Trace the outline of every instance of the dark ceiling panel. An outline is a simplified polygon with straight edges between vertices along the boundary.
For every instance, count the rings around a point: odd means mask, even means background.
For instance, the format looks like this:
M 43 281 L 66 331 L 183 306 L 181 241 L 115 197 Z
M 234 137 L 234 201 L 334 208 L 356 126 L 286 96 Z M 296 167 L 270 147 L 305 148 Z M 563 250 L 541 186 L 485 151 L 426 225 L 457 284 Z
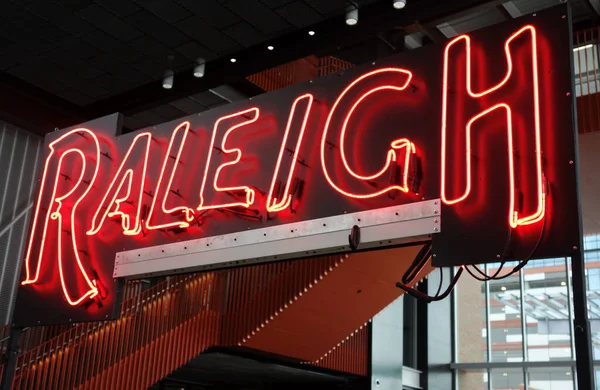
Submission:
M 184 98 L 171 102 L 170 104 L 180 110 L 187 114 L 191 114 L 200 112 L 206 110 L 206 107 L 195 101 L 189 98 Z
M 100 30 L 96 30 L 96 31 L 83 37 L 83 40 L 88 43 L 99 49 L 95 55 L 98 55 L 102 53 L 110 54 L 116 61 L 129 63 L 138 61 L 142 56 L 134 50 L 128 45 L 123 42 Z
M 72 88 L 69 88 L 57 94 L 59 96 L 62 98 L 72 102 L 78 105 L 83 106 L 89 104 L 94 100 L 92 98 L 83 92 Z
M 303 1 L 301 0 L 263 0 L 264 3 L 268 6 L 272 8 L 274 8 L 282 6 L 296 1 Z
M 125 17 L 133 14 L 140 10 L 140 7 L 131 0 L 97 0 L 95 1 L 104 8 L 121 17 Z
M 98 48 L 80 39 L 72 37 L 57 43 L 56 49 L 51 52 L 53 53 L 58 51 L 58 55 L 63 55 L 63 53 L 68 53 L 67 57 L 71 57 L 85 60 L 98 54 Z
M 192 16 L 191 12 L 179 5 L 174 1 L 156 0 L 146 0 L 139 3 L 144 7 L 169 23 L 174 23 L 189 17 Z
M 203 43 L 211 50 L 218 53 L 223 53 L 236 48 L 237 45 L 235 41 L 216 29 L 210 26 L 198 16 L 197 15 L 177 23 L 177 27 L 179 28 L 188 35 Z
M 163 71 L 168 67 L 168 57 L 172 55 L 173 57 L 173 65 L 176 69 L 189 63 L 188 59 L 170 49 L 153 38 L 149 36 L 145 35 L 130 43 L 132 47 L 147 56 L 146 61 L 153 61 L 159 64 L 163 67 Z
M 127 21 L 145 33 L 151 36 L 165 44 L 171 47 L 176 47 L 184 44 L 190 41 L 190 37 L 187 36 L 167 22 L 152 13 L 148 11 L 143 10 L 127 18 Z
M 260 2 L 256 1 L 240 0 L 224 0 L 225 5 L 257 28 L 267 34 L 273 34 L 287 30 L 291 27 L 286 21 L 269 8 Z
M 77 36 L 81 36 L 95 30 L 95 27 L 80 18 L 59 4 L 54 3 L 50 1 L 36 1 L 27 5 L 27 9 L 33 13 L 51 22 L 61 29 L 69 33 Z
M 208 61 L 216 57 L 216 53 L 201 45 L 195 42 L 192 42 L 185 44 L 176 48 L 176 51 L 180 53 L 189 59 L 194 61 L 199 58 L 203 58 Z
M 234 24 L 240 21 L 240 17 L 235 14 L 215 0 L 204 0 L 200 1 L 196 0 L 176 0 L 181 4 L 201 18 L 205 21 L 218 28 L 223 28 Z
M 151 110 L 141 112 L 133 116 L 135 118 L 144 122 L 151 126 L 164 122 L 165 122 L 165 118 L 162 117 Z
M 249 47 L 266 40 L 266 36 L 251 25 L 245 22 L 240 22 L 232 26 L 225 28 L 223 31 L 228 35 L 234 39 L 243 46 Z
M 209 91 L 198 93 L 190 96 L 191 99 L 198 102 L 204 106 L 208 107 L 212 107 L 220 105 L 226 103 L 223 99 Z
M 330 0 L 326 1 L 318 0 L 303 0 L 307 3 L 312 7 L 319 12 L 324 15 L 330 15 L 334 13 L 342 12 L 347 6 L 351 4 L 348 0 Z M 390 9 L 390 12 L 393 12 L 393 9 Z
M 320 22 L 323 19 L 321 15 L 311 7 L 302 1 L 294 1 L 278 8 L 276 10 L 281 16 L 296 27 L 301 28 Z
M 167 104 L 154 108 L 154 112 L 167 120 L 172 120 L 178 118 L 180 118 L 186 116 L 186 113 L 173 106 L 169 104 Z
M 141 31 L 131 26 L 121 19 L 108 11 L 95 4 L 93 4 L 81 10 L 77 14 L 87 21 L 116 38 L 126 41 L 131 41 L 143 35 Z
M 144 122 L 136 118 L 129 116 L 123 118 L 123 126 L 128 129 L 131 130 L 135 130 L 140 129 L 147 126 L 147 123 Z
M 92 4 L 94 2 L 91 0 L 53 0 L 58 3 L 59 3 L 66 8 L 72 11 L 72 12 L 76 12 L 85 8 Z

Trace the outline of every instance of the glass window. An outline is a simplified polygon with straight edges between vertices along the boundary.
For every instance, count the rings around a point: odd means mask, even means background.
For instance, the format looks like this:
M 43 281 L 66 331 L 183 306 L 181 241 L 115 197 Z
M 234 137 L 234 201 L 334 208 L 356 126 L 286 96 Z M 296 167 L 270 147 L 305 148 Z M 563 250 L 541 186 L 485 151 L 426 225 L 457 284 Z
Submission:
M 569 295 L 567 289 L 566 261 L 563 257 L 561 267 L 555 266 L 550 269 L 524 270 L 525 273 L 530 275 L 534 272 L 549 271 L 552 272 L 543 272 L 543 278 L 528 278 L 524 280 L 524 297 L 523 301 L 525 318 L 527 325 L 527 353 L 529 361 L 542 361 L 571 360 L 571 322 L 569 314 Z
M 580 45 L 574 49 L 574 66 L 575 88 L 577 97 L 592 94 L 600 91 L 600 81 L 597 75 L 600 75 L 598 53 L 598 44 L 588 44 Z
M 506 368 L 502 369 L 495 369 L 491 371 L 491 390 L 519 390 L 524 389 L 524 373 L 522 368 L 514 369 L 516 368 Z
M 518 273 L 505 279 L 499 280 L 493 280 L 488 282 L 490 295 L 489 302 L 490 307 L 500 311 L 500 313 L 495 315 L 490 315 L 489 321 L 491 344 L 491 361 L 498 362 L 523 362 L 523 338 L 521 314 L 521 309 L 520 274 Z M 515 265 L 508 265 L 499 272 L 501 274 L 509 272 Z M 488 274 L 493 274 L 497 272 L 497 268 L 488 268 Z
M 483 362 L 488 361 L 487 349 L 486 302 L 485 283 L 470 277 L 461 278 L 455 290 L 457 313 L 457 341 L 458 345 L 457 352 L 457 357 L 459 362 Z M 484 265 L 480 267 L 484 270 Z M 501 315 L 499 314 L 489 314 L 492 315 Z
M 537 368 L 530 368 L 528 371 L 528 385 L 529 389 L 550 390 L 574 390 L 573 372 L 571 367 L 567 366 L 565 367 Z
M 488 374 L 487 370 L 461 370 L 457 372 L 458 385 L 456 389 L 465 390 L 488 390 Z

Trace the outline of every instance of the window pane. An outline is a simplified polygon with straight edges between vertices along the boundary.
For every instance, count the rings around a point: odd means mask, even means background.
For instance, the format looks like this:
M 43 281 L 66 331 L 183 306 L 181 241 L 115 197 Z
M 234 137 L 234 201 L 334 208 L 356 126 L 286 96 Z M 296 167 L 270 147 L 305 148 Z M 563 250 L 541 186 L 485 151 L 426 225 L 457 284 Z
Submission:
M 522 369 L 504 368 L 506 369 L 496 369 L 491 371 L 491 390 L 520 390 L 524 389 L 524 374 Z M 545 389 L 539 389 L 542 390 L 547 390 Z
M 525 312 L 527 323 L 527 333 L 528 361 L 545 361 L 572 360 L 571 347 L 571 322 L 569 318 L 569 307 L 565 261 L 563 257 L 556 265 L 539 268 L 533 268 L 525 267 L 524 271 L 525 287 Z
M 471 277 L 462 277 L 455 289 L 456 299 L 457 333 L 456 337 L 457 345 L 457 357 L 459 362 L 482 362 L 487 361 L 487 341 L 486 318 L 485 291 L 485 283 L 477 280 Z
M 473 370 L 467 371 L 458 371 L 458 389 L 463 390 L 488 390 L 488 374 L 486 370 L 477 371 Z
M 505 279 L 497 280 L 493 280 L 489 282 L 490 299 L 490 332 L 492 351 L 491 356 L 491 360 L 495 362 L 523 362 L 523 338 L 521 314 L 521 303 L 520 280 L 518 273 Z M 504 275 L 511 271 L 517 263 L 515 262 L 506 263 L 498 275 Z M 488 268 L 488 274 L 493 275 L 497 272 L 498 268 Z
M 572 371 L 571 367 L 553 367 L 551 368 L 532 368 L 528 370 L 528 385 L 530 390 L 573 390 L 574 387 Z

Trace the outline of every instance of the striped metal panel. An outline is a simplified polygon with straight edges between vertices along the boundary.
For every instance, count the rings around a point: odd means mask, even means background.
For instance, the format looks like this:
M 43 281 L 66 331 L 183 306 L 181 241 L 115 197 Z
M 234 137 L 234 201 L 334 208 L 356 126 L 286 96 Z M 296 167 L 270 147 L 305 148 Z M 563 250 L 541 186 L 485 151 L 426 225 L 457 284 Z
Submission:
M 236 346 L 241 344 L 245 336 L 260 327 L 276 312 L 308 288 L 326 270 L 335 264 L 336 257 L 321 257 L 312 259 L 282 262 L 206 273 L 176 276 L 137 294 L 141 287 L 141 282 L 130 282 L 126 287 L 127 300 L 123 303 L 119 320 L 94 323 L 78 324 L 54 338 L 31 349 L 18 357 L 13 389 L 62 389 L 67 388 L 90 389 L 102 388 L 121 389 L 145 389 L 199 354 L 210 346 Z M 355 373 L 360 374 L 358 349 L 351 349 L 355 363 L 339 365 Z M 331 363 L 331 369 L 338 366 Z
M 28 232 L 31 210 L 29 210 L 19 218 L 14 220 L 32 201 L 37 182 L 37 175 L 43 142 L 42 138 L 0 121 L 0 266 L 0 324 L 7 324 L 11 319 L 21 267 L 23 253 Z
M 348 339 L 343 341 L 340 346 L 334 346 L 332 351 L 322 359 L 312 365 L 323 368 L 351 373 L 354 374 L 364 376 L 368 375 L 369 335 L 369 325 L 361 327 L 358 331 L 350 335 Z

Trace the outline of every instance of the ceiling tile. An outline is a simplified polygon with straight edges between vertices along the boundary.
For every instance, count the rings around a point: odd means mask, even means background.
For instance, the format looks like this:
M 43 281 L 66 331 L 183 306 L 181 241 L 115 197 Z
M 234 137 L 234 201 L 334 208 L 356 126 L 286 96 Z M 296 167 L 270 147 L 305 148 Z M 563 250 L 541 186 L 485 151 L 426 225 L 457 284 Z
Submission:
M 259 2 L 255 2 L 244 0 L 224 0 L 225 5 L 237 14 L 244 18 L 244 20 L 253 25 L 258 29 L 268 34 L 274 34 L 288 29 L 290 26 L 286 21 L 265 5 Z
M 192 13 L 185 8 L 181 6 L 177 3 L 173 1 L 155 0 L 149 1 L 147 0 L 140 3 L 140 5 L 166 21 L 170 23 L 174 23 L 181 20 L 192 16 Z
M 199 58 L 203 58 L 207 61 L 209 61 L 216 57 L 216 53 L 201 45 L 195 42 L 191 42 L 186 44 L 185 44 L 176 48 L 177 51 L 186 57 L 191 60 L 196 60 Z
M 219 3 L 215 0 L 204 0 L 200 1 L 196 0 L 176 0 L 181 4 L 198 16 L 199 16 L 205 21 L 218 28 L 223 28 L 234 24 L 240 21 L 240 17 Z
M 86 7 L 90 6 L 93 2 L 92 0 L 53 0 L 56 2 L 60 4 L 64 7 L 72 11 L 72 12 L 76 12 L 86 8 Z
M 104 8 L 121 17 L 125 17 L 133 14 L 140 10 L 140 7 L 132 1 L 128 0 L 96 0 L 96 3 L 100 5 Z
M 67 89 L 56 94 L 60 97 L 80 106 L 84 106 L 93 102 L 92 98 L 83 92 L 72 88 Z
M 141 36 L 142 32 L 126 23 L 120 18 L 116 16 L 95 4 L 93 4 L 78 12 L 78 14 L 85 20 L 89 22 L 116 38 L 127 41 L 135 39 Z
M 297 0 L 263 0 L 264 3 L 268 6 L 272 8 L 274 8 L 282 6 L 290 3 L 295 1 Z
M 87 35 L 83 38 L 84 41 L 99 49 L 103 52 L 111 55 L 115 58 L 129 63 L 138 61 L 142 58 L 142 54 L 138 52 L 125 43 L 100 30 L 96 30 L 95 32 Z
M 329 15 L 333 13 L 341 12 L 351 3 L 346 0 L 329 0 L 325 1 L 319 0 L 303 0 L 309 5 L 315 9 L 315 10 L 324 15 Z M 393 12 L 393 10 L 390 5 L 390 12 Z
M 153 37 L 171 47 L 177 47 L 190 41 L 191 39 L 176 28 L 173 27 L 162 19 L 150 12 L 143 10 L 127 18 L 128 21 L 143 32 Z
M 265 40 L 266 40 L 266 36 L 262 33 L 257 30 L 249 24 L 245 22 L 241 22 L 226 28 L 222 31 L 234 39 L 242 45 L 248 47 L 255 45 Z
M 323 20 L 322 16 L 319 13 L 302 1 L 296 1 L 275 9 L 276 12 L 289 22 L 298 28 L 302 28 L 319 22 Z
M 213 28 L 206 23 L 198 16 L 194 16 L 178 23 L 177 22 L 177 27 L 183 31 L 183 32 L 199 41 L 204 43 L 208 48 L 215 52 L 220 53 L 228 51 L 236 47 L 237 45 L 235 41 L 219 31 Z
M 73 14 L 72 10 L 68 10 L 59 4 L 48 1 L 36 1 L 27 6 L 27 9 L 31 12 L 51 22 L 59 28 L 71 34 L 79 36 L 95 30 L 95 27 Z

